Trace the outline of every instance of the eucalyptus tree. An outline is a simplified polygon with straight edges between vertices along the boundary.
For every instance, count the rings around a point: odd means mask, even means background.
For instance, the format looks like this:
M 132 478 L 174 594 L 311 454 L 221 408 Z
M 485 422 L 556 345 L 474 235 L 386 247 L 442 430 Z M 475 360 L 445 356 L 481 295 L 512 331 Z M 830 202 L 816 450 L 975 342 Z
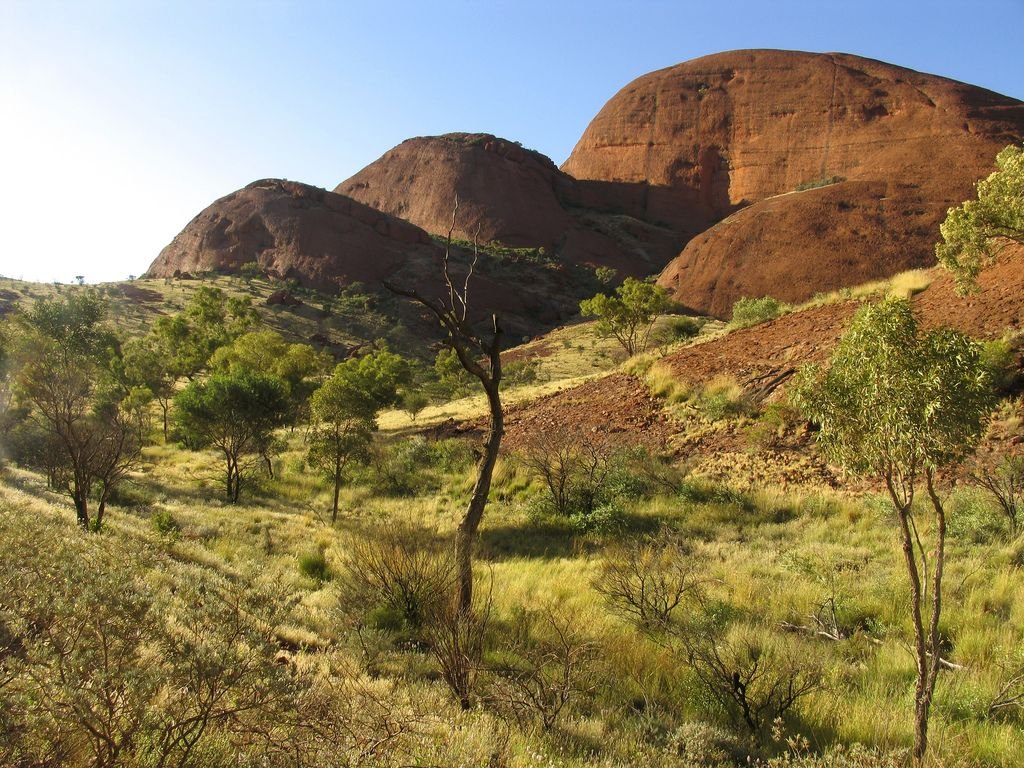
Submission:
M 936 245 L 936 255 L 940 263 L 953 273 L 959 293 L 965 293 L 975 288 L 977 276 L 985 265 L 990 262 L 1001 246 L 1009 242 L 1024 243 L 1024 147 L 1009 145 L 996 156 L 997 171 L 977 183 L 977 198 L 950 209 L 945 220 L 939 228 L 944 240 Z
M 15 353 L 18 368 L 14 386 L 15 396 L 25 409 L 26 417 L 44 436 L 45 450 L 29 458 L 45 467 L 52 482 L 66 491 L 74 503 L 77 519 L 82 528 L 98 530 L 102 525 L 106 505 L 114 489 L 137 464 L 141 451 L 141 430 L 139 414 L 130 397 L 118 386 L 113 372 L 119 367 L 121 355 L 118 340 L 105 322 L 106 303 L 94 290 L 75 291 L 62 300 L 38 300 L 21 318 Z M 98 502 L 94 519 L 90 514 L 90 500 L 94 493 Z
M 801 370 L 792 397 L 808 417 L 819 425 L 818 443 L 826 457 L 852 473 L 874 477 L 884 485 L 895 511 L 903 557 L 910 586 L 910 616 L 913 626 L 916 667 L 914 759 L 921 761 L 927 748 L 928 717 L 942 660 L 939 625 L 943 602 L 942 582 L 945 564 L 946 512 L 938 487 L 938 470 L 960 463 L 979 442 L 995 399 L 981 345 L 956 331 L 943 328 L 922 333 L 907 299 L 893 298 L 860 309 L 838 345 L 828 367 L 809 366 Z M 922 489 L 932 515 L 932 542 L 929 548 L 915 500 Z

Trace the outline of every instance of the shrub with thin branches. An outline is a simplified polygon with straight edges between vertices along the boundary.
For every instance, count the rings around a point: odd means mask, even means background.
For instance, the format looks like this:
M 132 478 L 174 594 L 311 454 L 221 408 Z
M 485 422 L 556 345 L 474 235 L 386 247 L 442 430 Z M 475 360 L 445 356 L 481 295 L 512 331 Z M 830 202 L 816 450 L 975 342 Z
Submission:
M 594 686 L 591 665 L 597 653 L 597 646 L 565 611 L 550 609 L 522 614 L 522 627 L 515 640 L 505 651 L 502 662 L 495 670 L 496 676 L 488 698 L 501 709 L 509 711 L 521 727 L 537 720 L 545 732 L 552 728 L 573 697 L 590 692 Z

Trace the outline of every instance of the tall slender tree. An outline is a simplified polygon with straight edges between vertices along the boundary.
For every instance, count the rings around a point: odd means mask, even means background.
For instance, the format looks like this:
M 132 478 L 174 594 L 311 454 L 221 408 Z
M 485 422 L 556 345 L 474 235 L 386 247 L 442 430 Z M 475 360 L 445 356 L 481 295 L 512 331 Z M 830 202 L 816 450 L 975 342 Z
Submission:
M 916 668 L 914 758 L 920 763 L 927 749 L 929 712 L 942 663 L 939 625 L 943 602 L 942 582 L 945 564 L 946 512 L 939 492 L 937 471 L 960 462 L 977 445 L 995 400 L 980 345 L 950 328 L 921 333 L 908 300 L 892 298 L 859 310 L 825 370 L 811 365 L 800 372 L 793 397 L 808 417 L 821 426 L 817 439 L 826 457 L 853 473 L 875 477 L 884 484 L 895 511 L 903 556 L 910 585 L 910 617 L 913 625 Z M 933 542 L 927 547 L 920 513 L 913 505 L 922 485 L 932 512 Z
M 499 389 L 502 374 L 501 351 L 503 331 L 496 313 L 491 315 L 488 332 L 479 332 L 469 319 L 470 300 L 469 289 L 479 255 L 475 236 L 472 259 L 460 285 L 450 271 L 452 237 L 456 225 L 459 203 L 456 198 L 442 261 L 442 275 L 445 287 L 444 295 L 438 299 L 427 298 L 417 291 L 398 287 L 389 283 L 384 284 L 391 292 L 418 302 L 436 318 L 446 334 L 445 342 L 454 352 L 463 368 L 478 381 L 487 398 L 489 413 L 489 427 L 483 453 L 478 463 L 476 481 L 465 513 L 459 525 L 456 536 L 456 564 L 458 583 L 458 612 L 467 617 L 473 609 L 473 580 L 472 561 L 473 551 L 488 499 L 492 478 L 504 432 L 504 415 Z

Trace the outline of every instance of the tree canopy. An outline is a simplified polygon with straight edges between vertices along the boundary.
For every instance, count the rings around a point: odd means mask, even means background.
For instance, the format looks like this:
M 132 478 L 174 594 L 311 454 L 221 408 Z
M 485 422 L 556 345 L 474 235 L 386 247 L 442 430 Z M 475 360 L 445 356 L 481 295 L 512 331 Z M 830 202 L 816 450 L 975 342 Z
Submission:
M 1024 243 L 1024 148 L 1010 145 L 997 154 L 996 163 L 998 170 L 977 184 L 977 198 L 950 209 L 939 229 L 944 240 L 936 245 L 937 260 L 953 274 L 958 292 L 965 293 L 974 288 L 979 271 L 994 257 L 1000 246 L 1010 241 Z
M 401 357 L 385 350 L 378 350 L 358 359 L 349 359 L 337 365 L 333 373 L 311 397 L 310 406 L 312 424 L 307 457 L 310 464 L 333 482 L 332 523 L 337 517 L 340 487 L 347 467 L 351 462 L 366 460 L 373 432 L 377 429 L 376 415 L 384 407 L 398 403 L 398 388 L 409 380 L 409 366 Z
M 206 380 L 191 382 L 175 399 L 176 421 L 180 435 L 193 450 L 213 446 L 221 451 L 225 459 L 225 485 L 227 499 L 238 502 L 242 482 L 258 465 L 260 460 L 268 461 L 272 446 L 273 430 L 284 424 L 288 411 L 287 389 L 283 381 L 276 377 L 243 371 L 235 373 L 215 373 Z
M 946 533 L 946 512 L 936 488 L 936 470 L 959 462 L 978 444 L 995 399 L 981 345 L 955 330 L 943 328 L 921 333 L 908 299 L 891 298 L 860 309 L 836 349 L 828 367 L 806 366 L 799 375 L 792 398 L 819 427 L 818 442 L 825 456 L 853 473 L 874 476 L 884 483 L 896 512 L 905 564 L 909 576 L 917 669 L 915 697 L 915 757 L 919 762 L 926 752 L 928 717 L 943 653 L 939 632 Z M 923 481 L 934 516 L 934 543 L 926 548 L 914 507 L 915 494 Z M 930 597 L 931 606 L 923 605 L 924 597 Z
M 616 338 L 630 356 L 645 350 L 651 329 L 658 315 L 666 311 L 671 303 L 667 292 L 662 286 L 633 278 L 627 278 L 616 290 L 615 297 L 602 293 L 579 303 L 582 315 L 598 317 L 597 329 L 599 334 Z
M 141 430 L 138 412 L 125 390 L 119 386 L 114 373 L 120 366 L 120 346 L 114 333 L 105 325 L 106 303 L 95 290 L 76 291 L 63 300 L 39 300 L 23 315 L 17 341 L 15 395 L 24 408 L 20 459 L 45 469 L 52 486 L 63 488 L 72 498 L 80 526 L 97 530 L 102 524 L 105 507 L 111 492 L 137 461 L 141 448 Z M 98 502 L 94 519 L 90 514 L 90 500 L 95 491 Z

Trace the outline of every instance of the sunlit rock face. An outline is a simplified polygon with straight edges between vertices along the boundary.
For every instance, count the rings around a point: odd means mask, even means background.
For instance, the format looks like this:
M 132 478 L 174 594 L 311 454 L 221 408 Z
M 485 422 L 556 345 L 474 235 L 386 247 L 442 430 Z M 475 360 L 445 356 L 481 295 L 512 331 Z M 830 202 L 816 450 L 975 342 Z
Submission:
M 972 195 L 973 181 L 991 171 L 997 150 L 1024 137 L 1024 104 L 974 86 L 851 55 L 752 50 L 711 55 L 643 76 L 616 93 L 591 123 L 562 169 L 578 179 L 636 188 L 637 214 L 649 221 L 663 223 L 691 237 L 748 205 L 750 210 L 690 243 L 680 259 L 667 268 L 663 281 L 686 306 L 721 314 L 738 297 L 776 292 L 788 300 L 930 262 L 937 225 L 948 207 Z M 800 195 L 757 208 L 761 201 L 830 179 L 865 183 Z M 763 278 L 739 272 L 761 270 Z

